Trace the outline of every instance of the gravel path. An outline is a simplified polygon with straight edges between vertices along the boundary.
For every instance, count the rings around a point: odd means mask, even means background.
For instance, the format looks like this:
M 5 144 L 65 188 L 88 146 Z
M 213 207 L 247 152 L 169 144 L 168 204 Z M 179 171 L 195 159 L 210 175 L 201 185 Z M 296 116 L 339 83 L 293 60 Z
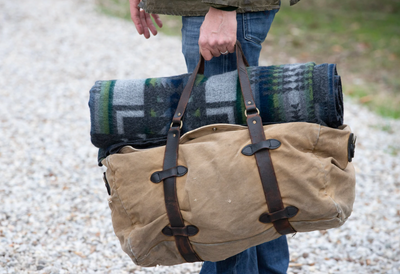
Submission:
M 106 191 L 101 179 L 102 170 L 96 165 L 96 150 L 90 143 L 89 128 L 88 91 L 96 79 L 104 79 L 167 76 L 185 72 L 184 60 L 180 52 L 180 39 L 160 35 L 147 41 L 136 34 L 133 24 L 96 13 L 92 0 L 53 1 L 49 0 L 32 1 L 24 0 L 16 1 L 0 0 L 0 83 L 0 164 L 0 273 L 198 273 L 201 264 L 186 264 L 172 267 L 143 268 L 135 266 L 122 251 L 112 229 Z M 380 118 L 361 107 L 347 100 L 345 120 L 358 136 L 355 164 L 357 173 L 357 195 L 354 213 L 341 229 L 309 233 L 301 233 L 289 238 L 291 253 L 290 273 L 400 273 L 400 122 Z

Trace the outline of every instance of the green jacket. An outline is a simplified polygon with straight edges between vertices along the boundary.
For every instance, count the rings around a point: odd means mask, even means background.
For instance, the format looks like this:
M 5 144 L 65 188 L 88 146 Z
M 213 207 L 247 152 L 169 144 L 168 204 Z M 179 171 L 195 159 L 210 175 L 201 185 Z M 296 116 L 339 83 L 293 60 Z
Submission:
M 138 6 L 144 9 L 147 13 L 162 14 L 185 16 L 204 16 L 208 11 L 211 5 L 216 6 L 229 6 L 238 7 L 237 11 L 238 13 L 262 11 L 276 9 L 280 8 L 280 0 L 143 0 Z M 301 0 L 290 0 L 290 4 L 293 5 Z

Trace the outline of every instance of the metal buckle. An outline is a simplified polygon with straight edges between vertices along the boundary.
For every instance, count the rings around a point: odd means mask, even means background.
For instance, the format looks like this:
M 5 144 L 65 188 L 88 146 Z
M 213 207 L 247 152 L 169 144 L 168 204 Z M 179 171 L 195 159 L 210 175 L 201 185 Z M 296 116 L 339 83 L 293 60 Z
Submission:
M 183 122 L 181 119 L 180 124 L 180 128 L 179 126 L 180 130 L 183 126 Z M 171 129 L 173 125 L 173 121 L 170 126 Z
M 247 110 L 245 110 L 245 117 L 249 116 L 247 114 Z M 260 114 L 260 112 L 258 108 L 256 108 L 258 114 Z

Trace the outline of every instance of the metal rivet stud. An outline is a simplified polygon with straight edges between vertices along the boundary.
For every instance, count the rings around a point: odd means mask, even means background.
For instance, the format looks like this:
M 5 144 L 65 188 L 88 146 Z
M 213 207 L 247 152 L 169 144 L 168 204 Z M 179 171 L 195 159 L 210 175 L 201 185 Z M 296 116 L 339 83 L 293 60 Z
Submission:
M 253 120 L 253 124 L 256 124 L 257 123 L 256 120 Z
M 181 116 L 181 113 L 178 113 L 178 116 Z
M 250 101 L 246 102 L 249 104 L 247 105 L 251 105 L 252 102 Z
M 215 127 L 211 130 L 216 131 L 217 131 L 217 128 Z

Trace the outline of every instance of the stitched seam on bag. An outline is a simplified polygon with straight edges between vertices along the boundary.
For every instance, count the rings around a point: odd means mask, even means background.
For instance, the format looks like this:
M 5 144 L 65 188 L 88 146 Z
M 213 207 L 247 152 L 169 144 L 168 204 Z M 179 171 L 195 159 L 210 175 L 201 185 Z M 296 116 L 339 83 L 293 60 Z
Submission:
M 320 159 L 319 158 L 315 153 L 315 149 L 319 141 L 322 128 L 321 124 L 320 126 L 319 124 L 319 129 L 317 139 L 313 147 L 311 152 L 312 154 L 316 159 L 319 164 L 321 170 L 324 175 L 324 189 L 326 189 L 328 183 L 327 182 L 327 171 L 325 171 L 324 166 Z
M 217 245 L 229 243 L 233 243 L 241 241 L 246 241 L 253 238 L 257 237 L 266 233 L 272 229 L 273 230 L 275 230 L 273 226 L 266 230 L 265 230 L 262 232 L 252 236 L 244 238 L 231 241 L 218 242 L 214 243 L 202 243 L 194 241 L 191 240 L 191 243 L 201 245 Z
M 147 250 L 149 251 L 144 255 L 138 256 L 133 252 L 132 247 L 130 240 L 131 238 L 131 234 L 134 229 L 132 228 L 130 233 L 129 234 L 128 239 L 128 243 L 130 251 L 134 257 L 136 262 L 134 263 L 139 265 L 148 258 L 151 254 L 152 249 L 153 249 L 160 244 L 164 242 L 175 242 L 175 240 L 163 240 L 158 242 Z M 164 213 L 155 219 L 150 223 L 147 225 L 151 225 L 152 222 L 156 222 L 158 219 L 168 214 Z
M 119 195 L 118 191 L 114 187 L 115 194 L 118 199 L 120 203 L 122 208 L 124 209 L 125 213 L 131 222 L 131 230 L 133 230 L 133 223 L 132 219 L 128 213 Z M 130 238 L 128 238 L 128 243 L 130 251 L 133 257 L 137 260 L 137 256 L 132 252 L 132 247 L 130 243 Z M 114 173 L 115 175 L 115 172 Z
M 319 156 L 315 155 L 315 149 L 317 145 L 320 138 L 321 130 L 322 130 L 322 126 L 319 126 L 319 130 L 317 139 L 315 144 L 312 150 L 312 153 L 320 165 L 322 172 L 324 175 L 324 189 L 326 189 L 328 185 L 328 181 L 327 177 L 328 175 L 328 171 L 325 171 L 324 166 L 322 161 L 321 161 Z M 338 209 L 338 204 L 335 202 L 331 196 L 327 195 L 331 200 L 336 208 L 337 214 L 342 214 Z M 342 218 L 334 217 L 336 218 L 328 219 L 326 220 L 332 220 L 337 219 L 341 221 L 343 224 L 343 222 Z M 304 221 L 307 222 L 313 222 L 311 221 Z M 322 220 L 324 220 L 323 218 Z
M 137 257 L 133 251 L 131 243 L 131 237 L 128 237 L 128 243 L 129 249 L 131 253 L 134 258 L 135 263 L 138 264 L 138 260 Z
M 120 197 L 116 187 L 115 181 L 115 169 L 114 169 L 110 159 L 111 157 L 111 155 L 106 158 L 108 164 L 108 168 L 113 174 L 113 178 L 112 176 L 113 182 L 113 187 L 112 189 L 115 194 L 115 197 L 118 198 L 122 208 L 124 209 L 125 213 L 131 222 L 131 227 L 133 227 L 133 223 L 132 219 L 128 213 Z M 137 259 L 136 255 L 132 252 L 132 248 L 130 242 L 130 238 L 128 238 L 128 242 L 129 248 L 133 257 L 135 257 L 137 261 Z
M 114 167 L 113 169 L 113 164 L 111 162 L 110 158 L 112 156 L 110 156 L 108 157 L 107 157 L 110 171 L 113 173 L 113 189 L 115 192 L 115 194 L 119 200 L 121 204 L 121 205 L 125 212 L 127 216 L 131 221 L 131 222 L 133 226 L 133 222 L 132 219 L 128 213 L 126 207 L 125 209 L 124 203 L 123 203 L 117 190 L 115 176 L 116 178 L 115 173 L 116 173 Z
M 124 204 L 121 199 L 117 190 L 114 188 L 115 192 L 116 195 L 121 204 L 121 205 L 130 221 L 131 221 L 133 227 L 133 223 L 132 219 L 128 213 L 124 205 Z
M 308 220 L 294 221 L 290 222 L 294 224 L 296 223 L 300 223 L 305 222 L 310 223 L 314 223 L 322 221 L 333 221 L 338 220 L 342 223 L 344 223 L 340 218 L 335 217 L 331 218 L 326 218 L 315 220 Z M 301 232 L 303 231 L 298 231 Z
M 322 127 L 320 124 L 319 127 L 317 139 L 314 145 L 313 144 L 312 152 L 314 155 L 314 151 L 319 141 L 322 128 Z
M 215 243 L 201 243 L 190 240 L 190 243 L 201 245 L 218 245 L 222 244 L 233 243 L 241 241 L 245 241 L 252 238 L 259 236 L 267 232 L 272 229 L 273 230 L 275 229 L 272 227 L 258 234 L 248 237 L 232 241 L 219 242 Z M 140 257 L 140 259 L 138 258 L 137 257 L 139 264 L 151 253 L 152 249 L 153 249 L 164 242 L 174 242 L 174 240 L 164 240 L 159 242 L 151 248 L 149 250 L 147 254 L 143 256 Z
M 328 184 L 327 175 L 327 173 L 329 172 L 325 171 L 323 163 L 320 159 L 319 156 L 315 155 L 313 150 L 312 154 L 316 159 L 319 164 L 320 169 L 322 174 L 323 174 L 324 180 L 324 188 L 325 190 Z
M 138 263 L 139 264 L 140 264 L 148 258 L 151 254 L 150 254 L 154 248 L 161 244 L 165 242 L 171 242 L 175 243 L 175 240 L 163 240 L 157 243 L 149 249 L 149 251 L 144 255 L 139 258 L 136 258 Z M 182 255 L 181 257 L 183 258 Z
M 335 217 L 338 219 L 341 221 L 342 221 L 342 218 L 343 212 L 341 208 L 337 202 L 330 196 L 328 197 L 331 199 L 335 206 L 337 213 L 340 217 Z

